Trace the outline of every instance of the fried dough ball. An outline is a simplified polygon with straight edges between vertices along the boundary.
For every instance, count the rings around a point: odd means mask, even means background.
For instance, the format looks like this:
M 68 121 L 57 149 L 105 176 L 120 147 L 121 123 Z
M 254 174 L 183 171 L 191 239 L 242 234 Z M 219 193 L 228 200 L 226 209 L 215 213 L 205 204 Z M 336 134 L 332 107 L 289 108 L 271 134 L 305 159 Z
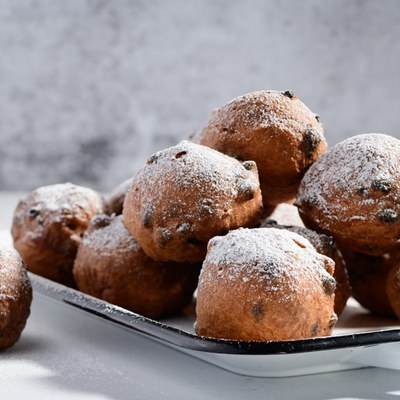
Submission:
M 132 183 L 132 177 L 120 183 L 116 188 L 115 187 L 109 195 L 106 200 L 110 213 L 114 213 L 116 215 L 122 215 L 123 205 L 127 193 Z
M 400 168 L 400 141 L 396 138 L 381 134 L 364 134 L 349 138 L 333 147 L 313 164 L 302 180 L 297 200 L 300 214 L 306 226 L 312 229 L 333 236 L 341 247 L 357 252 L 373 256 L 380 256 L 400 249 Z
M 136 239 L 144 250 L 152 259 L 160 261 L 193 262 L 202 261 L 205 257 L 208 240 L 217 235 L 225 234 L 231 229 L 235 229 L 242 226 L 253 227 L 259 222 L 262 211 L 262 201 L 256 166 L 253 161 L 241 162 L 207 147 L 184 141 L 175 146 L 161 151 L 149 158 L 145 167 L 140 170 L 133 179 L 133 183 L 125 199 L 123 211 L 124 223 L 128 230 Z
M 32 290 L 25 266 L 19 254 L 13 248 L 0 247 L 0 350 L 11 347 L 20 337 L 30 313 L 30 307 L 32 299 Z
M 240 229 L 232 231 L 223 237 L 216 237 L 210 240 L 207 255 L 200 274 L 197 297 L 195 330 L 198 335 L 210 337 L 238 340 L 255 340 L 260 341 L 301 339 L 320 336 L 330 335 L 337 319 L 334 309 L 335 280 L 332 276 L 334 265 L 332 260 L 318 253 L 305 238 L 290 231 L 266 228 Z
M 398 319 L 400 319 L 400 253 L 391 256 L 390 265 L 390 269 L 386 281 L 386 289 L 387 297 L 391 306 L 393 311 Z
M 353 296 L 363 307 L 376 314 L 392 318 L 395 314 L 389 300 L 387 286 L 388 275 L 392 267 L 394 259 L 389 253 L 382 256 L 370 256 L 345 250 L 343 252 L 347 264 L 352 291 Z
M 311 164 L 326 150 L 327 146 L 323 133 L 323 128 L 318 116 L 310 111 L 291 91 L 259 91 L 240 96 L 213 112 L 209 120 L 200 132 L 192 139 L 196 142 L 210 147 L 241 160 L 254 160 L 258 168 L 264 205 L 272 211 L 275 205 L 294 199 L 296 195 L 302 177 Z
M 83 239 L 78 251 L 73 270 L 74 275 L 78 288 L 83 292 L 151 318 L 155 318 L 178 313 L 191 302 L 194 291 L 197 285 L 200 268 L 199 264 L 188 265 L 169 262 L 156 262 L 149 258 L 142 250 L 137 242 L 128 232 L 122 222 L 122 216 L 111 216 L 101 215 L 95 217 L 91 222 L 89 230 Z
M 328 257 L 334 261 L 335 265 L 333 276 L 336 280 L 335 299 L 335 304 L 334 308 L 335 312 L 338 316 L 342 313 L 351 294 L 351 288 L 348 273 L 344 259 L 333 238 L 324 234 L 320 234 L 304 227 L 297 226 L 279 225 L 274 220 L 268 219 L 262 222 L 261 227 L 281 229 L 285 229 L 298 234 L 304 237 L 313 245 L 317 252 Z
M 69 183 L 45 186 L 36 189 L 20 200 L 14 214 L 12 233 L 15 248 L 19 251 L 27 266 L 28 270 L 60 283 L 70 286 L 75 286 L 72 274 L 72 269 L 77 250 L 84 232 L 87 228 L 92 217 L 97 214 L 104 212 L 104 203 L 100 194 L 88 188 L 74 185 Z

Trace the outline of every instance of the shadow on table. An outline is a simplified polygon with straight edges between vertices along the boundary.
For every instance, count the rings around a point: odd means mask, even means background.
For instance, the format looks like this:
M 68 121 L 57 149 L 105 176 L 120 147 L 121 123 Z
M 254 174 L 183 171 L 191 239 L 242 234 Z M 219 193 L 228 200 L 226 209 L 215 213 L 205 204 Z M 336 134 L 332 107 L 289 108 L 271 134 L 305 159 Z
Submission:
M 218 398 L 241 399 L 247 398 L 258 399 L 298 399 L 319 400 L 356 398 L 361 399 L 396 399 L 400 394 L 400 372 L 373 368 L 324 374 L 285 378 L 259 378 L 236 375 L 181 353 L 152 340 L 82 312 L 78 312 L 62 304 L 35 299 L 32 310 L 32 317 L 22 338 L 18 344 L 4 353 L 5 357 L 32 363 L 49 372 L 32 378 L 41 387 L 49 387 L 65 395 L 114 399 L 214 399 Z

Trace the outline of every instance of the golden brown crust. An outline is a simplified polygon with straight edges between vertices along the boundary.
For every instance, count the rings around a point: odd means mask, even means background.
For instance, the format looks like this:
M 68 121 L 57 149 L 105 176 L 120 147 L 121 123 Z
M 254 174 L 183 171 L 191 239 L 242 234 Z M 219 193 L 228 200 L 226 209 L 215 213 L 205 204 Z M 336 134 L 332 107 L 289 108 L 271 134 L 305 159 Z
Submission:
M 305 238 L 289 231 L 273 229 L 260 228 L 234 230 L 224 237 L 215 237 L 209 242 L 207 255 L 199 279 L 196 310 L 197 316 L 195 328 L 197 334 L 204 336 L 240 340 L 287 340 L 329 335 L 338 319 L 334 311 L 334 299 L 335 281 L 329 272 L 334 266 L 332 260 L 317 253 Z
M 388 275 L 394 261 L 394 257 L 389 254 L 382 256 L 370 256 L 342 249 L 348 268 L 353 297 L 365 308 L 376 314 L 391 317 L 395 316 L 394 312 L 389 300 L 387 289 L 387 283 Z
M 11 347 L 19 338 L 30 313 L 30 307 L 32 299 L 32 290 L 25 266 L 20 256 L 14 249 L 8 248 L 0 248 L 0 350 Z
M 156 318 L 178 313 L 191 302 L 194 291 L 196 287 L 200 268 L 199 264 L 180 264 L 171 262 L 165 263 L 153 261 L 145 254 L 136 241 L 128 232 L 122 222 L 122 216 L 112 217 L 102 215 L 96 217 L 92 220 L 90 229 L 85 236 L 79 248 L 73 270 L 74 275 L 78 288 L 83 292 L 151 318 Z
M 327 145 L 323 135 L 323 129 L 318 117 L 313 113 L 295 96 L 289 91 L 284 92 L 274 91 L 258 91 L 241 96 L 233 100 L 214 112 L 208 122 L 194 139 L 195 142 L 205 145 L 241 160 L 252 160 L 256 162 L 258 168 L 264 205 L 273 206 L 292 199 L 296 196 L 299 184 L 304 174 L 309 167 L 326 149 Z
M 303 178 L 296 203 L 305 225 L 311 229 L 333 236 L 341 247 L 351 249 L 352 251 L 373 256 L 378 256 L 400 250 L 400 174 L 400 140 L 389 136 L 380 134 L 365 134 L 352 137 L 338 144 L 329 150 L 313 164 Z
M 343 256 L 332 237 L 318 233 L 307 228 L 298 226 L 280 225 L 273 220 L 268 219 L 261 222 L 261 227 L 269 228 L 284 229 L 294 232 L 304 237 L 313 245 L 317 252 L 330 258 L 334 261 L 335 265 L 333 276 L 336 280 L 335 299 L 335 304 L 334 308 L 335 312 L 338 316 L 342 313 L 352 292 L 347 269 Z
M 224 234 L 230 230 L 243 226 L 255 226 L 261 217 L 262 209 L 262 202 L 256 166 L 254 162 L 241 162 L 207 147 L 184 141 L 177 145 L 159 152 L 150 157 L 146 165 L 136 175 L 125 200 L 123 213 L 124 223 L 128 230 L 136 239 L 147 254 L 155 260 L 163 261 L 194 262 L 202 261 L 205 255 L 208 240 L 214 236 Z
M 27 266 L 28 270 L 68 286 L 74 286 L 72 270 L 74 260 L 81 238 L 86 230 L 91 219 L 94 215 L 104 212 L 104 204 L 101 196 L 90 189 L 68 183 L 45 186 L 35 190 L 20 200 L 15 211 L 12 229 L 12 233 L 15 248 L 19 251 Z

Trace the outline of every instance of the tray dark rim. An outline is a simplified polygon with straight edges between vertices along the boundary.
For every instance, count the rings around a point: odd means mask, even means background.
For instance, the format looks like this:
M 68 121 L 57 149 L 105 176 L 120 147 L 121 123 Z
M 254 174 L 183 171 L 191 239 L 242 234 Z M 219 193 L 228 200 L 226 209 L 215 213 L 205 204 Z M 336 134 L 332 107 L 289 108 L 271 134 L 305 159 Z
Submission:
M 53 300 L 59 301 L 129 329 L 136 331 L 165 343 L 189 350 L 205 352 L 228 354 L 263 355 L 272 355 L 301 353 L 357 347 L 373 346 L 381 344 L 400 341 L 400 329 L 391 329 L 306 339 L 302 340 L 278 341 L 243 341 L 207 338 L 195 335 L 145 317 L 85 294 L 32 273 L 29 273 L 34 291 Z

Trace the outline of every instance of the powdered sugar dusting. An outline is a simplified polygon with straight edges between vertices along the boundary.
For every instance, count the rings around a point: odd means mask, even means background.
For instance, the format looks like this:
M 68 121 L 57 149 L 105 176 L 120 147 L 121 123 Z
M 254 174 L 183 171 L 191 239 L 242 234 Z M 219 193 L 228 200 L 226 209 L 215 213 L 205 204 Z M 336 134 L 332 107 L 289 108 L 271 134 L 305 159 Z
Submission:
M 209 148 L 186 141 L 182 141 L 178 145 L 154 154 L 149 160 L 147 164 L 154 164 L 154 167 L 146 166 L 137 174 L 134 180 L 134 186 L 139 191 L 141 200 L 141 208 L 144 213 L 153 210 L 162 210 L 165 221 L 185 213 L 186 220 L 201 220 L 203 216 L 221 212 L 224 208 L 226 213 L 229 213 L 231 205 L 242 196 L 251 198 L 259 188 L 258 176 L 255 170 L 251 171 L 246 170 L 239 161 Z M 166 210 L 165 198 L 173 199 Z
M 0 300 L 8 300 L 17 301 L 21 290 L 30 290 L 31 285 L 22 260 L 20 256 L 16 250 L 7 246 L 0 246 Z
M 88 208 L 89 202 L 94 201 L 101 209 L 102 205 L 98 194 L 91 189 L 79 186 L 76 186 L 70 183 L 66 183 L 62 184 L 58 184 L 41 187 L 32 192 L 35 200 L 41 203 L 46 210 L 51 211 L 55 211 L 62 209 L 70 210 L 75 207 Z M 79 191 L 75 189 L 79 187 Z
M 324 223 L 327 227 L 336 220 L 345 218 L 345 214 L 349 212 L 349 207 L 343 207 L 350 200 L 355 214 L 349 216 L 350 221 L 362 221 L 376 218 L 377 207 L 382 210 L 387 209 L 393 209 L 398 210 L 400 203 L 400 141 L 393 137 L 382 134 L 364 134 L 352 137 L 336 145 L 323 155 L 312 165 L 302 181 L 299 191 L 297 202 L 301 207 L 307 206 L 314 207 L 324 216 Z
M 234 130 L 239 126 L 254 129 L 274 127 L 275 130 L 286 132 L 294 136 L 302 136 L 305 130 L 311 127 L 319 131 L 322 138 L 322 126 L 317 120 L 314 115 L 299 99 L 294 96 L 287 96 L 281 91 L 256 91 L 235 98 L 225 105 L 212 115 L 211 119 L 204 129 L 204 132 L 208 130 L 210 125 L 221 126 L 223 131 L 226 131 L 228 135 L 230 130 Z M 245 140 L 252 141 L 251 135 L 242 138 Z M 268 140 L 268 136 L 263 139 Z
M 90 231 L 86 233 L 82 241 L 81 245 L 90 248 L 99 253 L 106 254 L 114 254 L 116 250 L 120 251 L 135 252 L 139 251 L 139 245 L 129 233 L 126 229 L 122 221 L 122 216 L 111 217 L 103 216 L 96 216 L 95 218 L 104 218 L 108 221 L 106 225 Z
M 80 233 L 85 230 L 90 219 L 94 215 L 104 212 L 104 202 L 102 196 L 98 193 L 88 188 L 79 186 L 69 183 L 64 183 L 45 186 L 39 188 L 31 192 L 20 200 L 14 214 L 12 233 L 15 243 L 19 240 L 29 240 L 33 241 L 46 235 L 52 225 L 59 224 L 59 230 L 64 232 L 64 236 L 60 234 L 59 237 L 54 237 L 54 244 L 59 239 L 67 235 L 71 240 L 71 242 L 80 243 Z
M 305 298 L 309 298 L 309 289 L 314 287 L 321 291 L 322 277 L 329 275 L 325 267 L 326 262 L 331 262 L 328 258 L 318 254 L 308 240 L 298 234 L 284 230 L 280 230 L 273 228 L 260 228 L 256 229 L 238 229 L 223 237 L 215 237 L 209 242 L 208 251 L 198 284 L 203 286 L 213 284 L 239 284 L 244 283 L 255 289 L 261 289 L 268 293 L 277 292 L 281 296 L 279 301 L 289 301 L 295 293 L 300 293 Z M 304 278 L 308 281 L 304 286 Z

